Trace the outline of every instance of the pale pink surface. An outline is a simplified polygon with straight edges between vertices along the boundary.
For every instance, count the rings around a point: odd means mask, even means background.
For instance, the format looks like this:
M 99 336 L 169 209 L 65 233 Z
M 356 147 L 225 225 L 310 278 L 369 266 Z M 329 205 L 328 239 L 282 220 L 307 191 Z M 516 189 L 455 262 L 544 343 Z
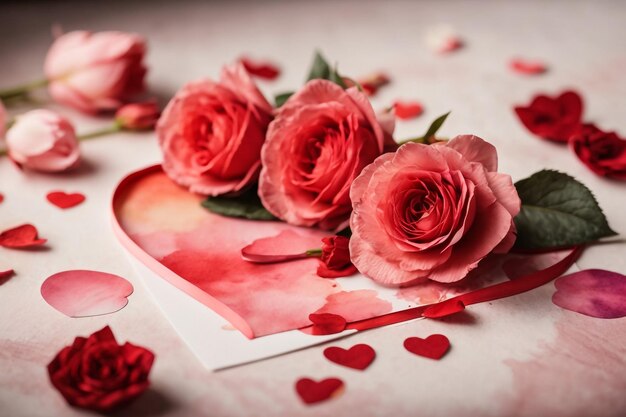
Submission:
M 218 301 L 245 320 L 255 337 L 311 325 L 308 315 L 326 309 L 337 309 L 337 300 L 346 299 L 351 300 L 338 310 L 348 320 L 355 320 L 389 312 L 392 305 L 377 298 L 374 290 L 363 292 L 347 292 L 335 299 L 333 295 L 342 290 L 334 281 L 318 277 L 316 273 L 318 260 L 314 258 L 274 264 L 254 264 L 241 258 L 241 249 L 259 238 L 271 237 L 270 242 L 282 233 L 293 236 L 291 247 L 297 252 L 320 246 L 321 238 L 329 234 L 312 229 L 296 228 L 280 222 L 256 222 L 218 216 L 200 207 L 200 198 L 177 186 L 163 172 L 155 172 L 138 178 L 121 189 L 119 199 L 114 202 L 118 219 L 125 233 L 149 255 L 178 276 Z
M 272 117 L 272 107 L 263 96 L 241 64 L 223 68 L 219 82 L 203 80 L 185 84 L 169 102 L 157 124 L 157 133 L 163 156 L 163 169 L 174 181 L 196 193 L 214 196 L 243 190 L 257 180 L 261 166 L 260 155 L 267 129 Z
M 144 91 L 144 78 L 146 71 L 143 61 L 146 48 L 145 41 L 140 35 L 113 31 L 92 33 L 85 31 L 74 31 L 65 34 L 56 39 L 48 51 L 44 67 L 45 76 L 49 81 L 48 90 L 55 101 L 78 109 L 88 113 L 115 110 L 132 97 Z
M 550 252 L 541 254 L 521 255 L 512 254 L 507 257 L 502 264 L 502 268 L 508 278 L 512 280 L 517 279 L 525 275 L 541 270 L 554 264 L 562 259 L 570 253 L 569 249 L 564 251 Z
M 557 305 L 565 309 L 593 317 L 609 319 L 626 317 L 626 276 L 615 272 L 596 269 L 590 269 L 563 276 L 555 281 L 556 291 L 551 300 Z
M 113 313 L 125 307 L 128 302 L 128 298 L 133 292 L 133 285 L 125 279 L 116 275 L 97 271 L 83 270 L 70 270 L 57 273 L 47 278 L 41 286 L 41 295 L 48 304 L 62 313 L 70 317 L 86 317 Z
M 366 95 L 354 87 L 345 90 L 333 82 L 318 79 L 309 81 L 278 110 L 276 118 L 270 125 L 262 152 L 263 167 L 261 171 L 259 183 L 259 195 L 265 207 L 277 217 L 293 225 L 306 226 L 315 226 L 328 230 L 341 229 L 347 225 L 351 209 L 349 191 L 352 180 L 358 176 L 363 168 L 384 152 L 386 147 L 392 140 L 393 125 L 386 116 L 383 124 L 378 120 Z
M 395 285 L 423 282 L 428 279 L 447 283 L 461 280 L 489 254 L 507 252 L 514 243 L 514 227 L 512 219 L 519 212 L 520 202 L 510 176 L 497 173 L 497 155 L 494 147 L 476 136 L 466 135 L 456 137 L 446 144 L 426 145 L 411 143 L 405 144 L 394 154 L 384 154 L 364 169 L 351 188 L 351 197 L 354 210 L 350 222 L 353 233 L 350 243 L 352 261 L 362 273 L 381 283 Z
M 73 126 L 67 119 L 52 111 L 40 109 L 27 112 L 17 117 L 15 122 L 6 135 L 6 142 L 9 157 L 23 167 L 44 172 L 54 172 L 63 171 L 74 167 L 78 164 L 80 156 L 79 144 Z

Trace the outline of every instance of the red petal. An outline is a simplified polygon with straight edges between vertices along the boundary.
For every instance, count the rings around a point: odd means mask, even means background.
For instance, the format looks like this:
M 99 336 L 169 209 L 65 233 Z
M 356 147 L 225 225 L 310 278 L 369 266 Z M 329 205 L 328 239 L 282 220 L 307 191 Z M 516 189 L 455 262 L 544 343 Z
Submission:
M 393 105 L 396 117 L 400 119 L 406 120 L 415 118 L 419 116 L 423 113 L 423 107 L 420 103 L 413 101 L 396 101 Z
M 528 75 L 535 75 L 545 73 L 547 70 L 547 66 L 543 62 L 539 61 L 531 61 L 520 59 L 512 59 L 509 65 L 512 70 L 517 73 Z
M 12 269 L 8 269 L 10 270 L 0 271 L 0 284 L 2 284 L 8 280 L 8 279 L 14 275 L 14 270 Z
M 334 278 L 350 276 L 359 273 L 357 269 L 354 265 L 350 264 L 345 267 L 346 268 L 340 269 L 329 269 L 327 265 L 321 261 L 317 269 L 317 276 L 324 278 Z
M 309 320 L 313 323 L 312 330 L 312 335 L 323 335 L 339 333 L 345 329 L 347 322 L 343 317 L 335 314 L 327 313 L 314 314 L 309 314 Z
M 301 378 L 296 383 L 295 387 L 298 394 L 303 401 L 307 404 L 311 404 L 324 401 L 339 394 L 344 385 L 343 381 L 337 378 L 330 378 L 317 382 L 308 378 Z
M 58 207 L 62 209 L 70 208 L 78 205 L 82 203 L 86 198 L 83 194 L 79 193 L 68 194 L 62 191 L 53 191 L 48 193 L 46 197 L 49 202 Z
M 280 74 L 280 69 L 275 65 L 269 62 L 265 61 L 254 61 L 247 57 L 243 57 L 239 60 L 245 68 L 248 73 L 254 76 L 265 79 L 269 80 L 273 80 L 277 78 Z
M 8 248 L 27 248 L 42 245 L 46 243 L 47 239 L 39 239 L 37 230 L 32 224 L 24 224 L 0 233 L 0 246 Z
M 274 263 L 307 258 L 312 256 L 307 255 L 306 250 L 319 246 L 319 237 L 299 234 L 291 230 L 285 230 L 275 236 L 257 239 L 241 250 L 242 258 L 247 261 L 257 263 Z
M 360 370 L 364 370 L 374 361 L 376 354 L 375 350 L 370 346 L 366 344 L 358 344 L 347 350 L 340 347 L 329 347 L 324 350 L 324 356 L 329 360 L 340 365 Z
M 0 202 L 1 204 L 4 200 L 4 196 L 1 192 L 0 194 Z

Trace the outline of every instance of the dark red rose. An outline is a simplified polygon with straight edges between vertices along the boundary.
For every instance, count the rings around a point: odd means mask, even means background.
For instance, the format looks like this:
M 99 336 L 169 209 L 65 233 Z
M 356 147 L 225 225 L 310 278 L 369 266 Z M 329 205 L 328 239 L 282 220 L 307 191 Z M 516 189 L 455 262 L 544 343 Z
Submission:
M 526 128 L 534 134 L 548 140 L 565 143 L 569 141 L 570 136 L 576 132 L 582 122 L 583 104 L 581 97 L 575 92 L 571 91 L 567 91 L 554 98 L 542 95 L 536 96 L 528 106 L 519 106 L 514 108 L 519 118 Z
M 358 271 L 352 263 L 350 259 L 349 244 L 349 238 L 342 236 L 337 235 L 329 237 L 322 238 L 322 250 L 321 261 L 317 271 L 318 276 L 325 278 L 333 278 L 347 276 L 354 274 Z
M 614 132 L 606 132 L 591 124 L 585 124 L 570 138 L 570 145 L 580 160 L 590 169 L 594 172 L 599 175 L 617 179 L 626 180 L 626 140 L 620 137 Z
M 130 402 L 144 392 L 149 386 L 148 376 L 154 360 L 154 354 L 147 349 L 127 343 L 119 346 L 111 330 L 108 326 L 86 338 L 77 336 L 72 345 L 62 349 L 48 366 L 48 372 L 53 385 L 71 405 L 101 412 L 110 411 Z

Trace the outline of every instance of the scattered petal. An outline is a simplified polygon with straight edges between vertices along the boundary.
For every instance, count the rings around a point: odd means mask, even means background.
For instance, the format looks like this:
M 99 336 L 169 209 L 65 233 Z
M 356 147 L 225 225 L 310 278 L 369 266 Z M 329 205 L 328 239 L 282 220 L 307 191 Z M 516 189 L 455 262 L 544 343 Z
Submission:
M 391 80 L 389 76 L 382 72 L 377 72 L 366 77 L 362 78 L 357 81 L 361 86 L 366 94 L 369 96 L 374 96 L 378 91 L 382 87 L 389 84 Z
M 324 350 L 324 356 L 330 361 L 340 365 L 359 370 L 365 370 L 373 362 L 376 356 L 375 350 L 370 346 L 366 344 L 358 344 L 346 350 L 340 347 L 329 347 Z
M 270 62 L 264 61 L 258 61 L 245 57 L 241 57 L 240 61 L 248 73 L 254 76 L 265 79 L 270 80 L 274 80 L 279 76 L 281 72 L 279 67 Z
M 444 356 L 449 349 L 450 343 L 446 336 L 438 334 L 433 334 L 424 339 L 417 337 L 413 337 L 407 338 L 404 342 L 404 347 L 410 352 L 417 355 L 437 360 Z
M 0 246 L 7 248 L 19 249 L 40 246 L 46 243 L 47 239 L 39 239 L 37 229 L 32 224 L 24 224 L 0 233 Z
M 311 329 L 313 335 L 325 335 L 338 333 L 344 331 L 347 324 L 347 321 L 341 316 L 335 314 L 327 313 L 323 313 L 315 314 L 309 314 L 309 319 L 313 324 Z
M 539 61 L 533 61 L 521 59 L 514 59 L 510 61 L 509 66 L 511 70 L 517 73 L 527 75 L 536 75 L 544 73 L 547 71 L 547 66 L 543 62 Z
M 307 249 L 313 248 L 319 245 L 319 239 L 301 235 L 291 230 L 285 230 L 277 235 L 256 240 L 241 250 L 242 258 L 247 261 L 257 263 L 273 263 L 301 259 L 311 257 L 312 255 L 307 254 Z
M 54 205 L 62 209 L 70 208 L 78 205 L 85 201 L 86 197 L 80 193 L 75 193 L 69 194 L 62 191 L 53 191 L 48 193 L 46 197 L 49 202 Z
M 465 305 L 461 300 L 457 300 L 451 299 L 452 300 L 447 300 L 429 307 L 423 312 L 422 316 L 426 318 L 440 318 L 449 316 L 460 312 L 465 310 Z
M 10 270 L 1 271 L 0 269 L 0 285 L 5 283 L 10 278 L 15 274 L 13 269 L 8 269 Z
M 4 196 L 1 192 L 0 194 L 0 202 L 1 204 L 4 200 Z
M 423 113 L 423 107 L 420 103 L 413 101 L 396 101 L 393 105 L 396 117 L 403 120 L 407 120 L 415 118 L 419 116 Z
M 317 382 L 308 378 L 301 378 L 296 383 L 296 391 L 304 403 L 308 404 L 312 404 L 324 401 L 337 396 L 343 391 L 344 384 L 343 381 L 337 378 L 328 378 Z
M 464 43 L 460 37 L 452 27 L 448 25 L 441 25 L 429 29 L 426 36 L 426 43 L 429 48 L 435 52 L 443 54 L 449 53 L 457 50 L 463 47 Z
M 71 270 L 55 274 L 46 279 L 41 286 L 41 295 L 47 303 L 60 312 L 70 317 L 86 317 L 112 313 L 120 310 L 127 305 L 128 301 L 127 297 L 133 293 L 133 285 L 125 279 L 116 275 L 102 272 L 86 270 Z
M 577 272 L 558 278 L 555 282 L 556 291 L 552 298 L 553 303 L 562 308 L 592 317 L 608 319 L 626 317 L 626 276 L 619 273 L 598 269 L 590 269 Z

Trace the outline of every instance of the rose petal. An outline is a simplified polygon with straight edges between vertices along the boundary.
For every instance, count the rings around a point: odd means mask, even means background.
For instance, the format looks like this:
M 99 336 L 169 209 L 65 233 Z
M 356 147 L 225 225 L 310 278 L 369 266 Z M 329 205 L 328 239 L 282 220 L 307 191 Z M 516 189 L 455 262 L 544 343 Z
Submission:
M 396 117 L 403 120 L 409 120 L 415 118 L 419 116 L 423 113 L 423 106 L 419 103 L 415 101 L 394 101 L 393 106 Z
M 309 314 L 309 319 L 313 324 L 311 329 L 313 335 L 322 335 L 333 334 L 341 332 L 345 329 L 347 322 L 344 318 L 336 314 L 327 313 L 323 313 L 315 314 Z
M 273 80 L 277 78 L 281 73 L 280 68 L 270 62 L 264 61 L 256 61 L 251 59 L 247 57 L 243 57 L 239 60 L 245 68 L 248 73 L 254 76 L 265 79 L 269 80 Z
M 543 62 L 539 61 L 532 61 L 521 59 L 514 59 L 510 61 L 509 66 L 511 70 L 517 73 L 527 75 L 536 75 L 544 73 L 547 71 L 547 66 Z
M 11 229 L 6 230 L 0 234 L 0 246 L 17 249 L 23 248 L 27 248 L 44 245 L 47 240 L 39 238 L 37 229 L 32 224 L 25 224 Z

